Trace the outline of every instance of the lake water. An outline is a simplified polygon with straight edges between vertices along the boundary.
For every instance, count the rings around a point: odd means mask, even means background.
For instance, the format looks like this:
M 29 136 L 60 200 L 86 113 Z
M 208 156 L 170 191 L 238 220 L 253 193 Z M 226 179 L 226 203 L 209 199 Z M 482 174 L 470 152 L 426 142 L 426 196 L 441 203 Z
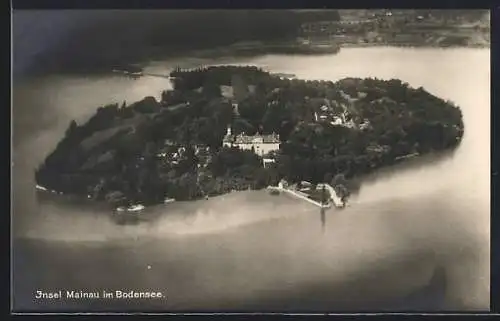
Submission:
M 347 77 L 399 78 L 414 87 L 422 86 L 431 93 L 454 102 L 462 108 L 465 122 L 465 134 L 462 144 L 452 156 L 434 157 L 377 173 L 364 183 L 360 192 L 344 211 L 329 210 L 326 214 L 326 228 L 322 231 L 319 210 L 308 204 L 282 196 L 272 196 L 263 191 L 235 193 L 205 201 L 172 204 L 151 209 L 145 214 L 152 220 L 136 226 L 117 226 L 110 220 L 109 215 L 91 204 L 78 204 L 51 196 L 38 195 L 34 187 L 33 170 L 56 145 L 72 118 L 82 123 L 94 113 L 97 106 L 122 101 L 133 102 L 149 95 L 159 97 L 161 91 L 170 87 L 167 79 L 148 77 L 133 80 L 114 75 L 79 77 L 51 75 L 16 83 L 13 92 L 13 173 L 14 309 L 120 309 L 131 308 L 181 310 L 325 311 L 362 310 L 489 310 L 490 251 L 490 52 L 486 49 L 445 49 L 349 48 L 330 56 L 265 56 L 241 60 L 234 58 L 203 60 L 195 58 L 150 62 L 145 71 L 167 74 L 174 66 L 188 67 L 204 64 L 248 64 L 260 66 L 274 72 L 295 74 L 298 78 L 336 80 Z M 65 301 L 33 299 L 35 290 L 53 291 L 60 290 L 157 290 L 166 293 L 166 300 L 126 301 L 81 300 Z M 421 298 L 412 295 L 428 285 L 436 270 L 444 271 L 442 291 L 432 288 Z

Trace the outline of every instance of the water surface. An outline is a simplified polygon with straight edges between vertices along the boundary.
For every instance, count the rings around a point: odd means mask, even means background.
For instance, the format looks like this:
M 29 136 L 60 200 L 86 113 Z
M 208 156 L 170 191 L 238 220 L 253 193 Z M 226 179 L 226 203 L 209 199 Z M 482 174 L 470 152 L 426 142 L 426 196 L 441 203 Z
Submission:
M 489 182 L 490 154 L 490 55 L 488 49 L 446 49 L 350 48 L 330 56 L 265 56 L 243 60 L 232 57 L 205 60 L 194 58 L 149 62 L 146 72 L 167 73 L 176 66 L 187 67 L 212 64 L 257 65 L 274 72 L 295 74 L 298 78 L 336 80 L 347 77 L 399 78 L 414 87 L 422 86 L 431 93 L 454 102 L 462 108 L 465 124 L 465 134 L 462 144 L 452 156 L 434 157 L 382 171 L 371 176 L 346 210 L 326 212 L 326 231 L 322 232 L 319 209 L 284 196 L 274 197 L 263 191 L 235 193 L 210 200 L 161 206 L 147 211 L 151 221 L 135 226 L 116 226 L 106 213 L 90 204 L 75 204 L 57 198 L 37 195 L 33 180 L 33 170 L 56 145 L 72 118 L 82 123 L 94 113 L 97 106 L 125 100 L 131 102 L 148 95 L 157 96 L 170 85 L 166 79 L 150 77 L 133 80 L 114 75 L 81 77 L 50 75 L 15 84 L 13 110 L 14 149 L 13 162 L 14 309 L 102 309 L 149 308 L 176 310 L 224 310 L 293 311 L 389 310 L 485 310 L 489 308 L 490 202 Z M 149 289 L 167 292 L 168 300 L 119 302 L 89 301 L 61 302 L 33 300 L 33 291 L 39 290 L 118 290 L 123 288 L 132 290 Z M 436 271 L 440 271 L 441 288 L 434 287 Z

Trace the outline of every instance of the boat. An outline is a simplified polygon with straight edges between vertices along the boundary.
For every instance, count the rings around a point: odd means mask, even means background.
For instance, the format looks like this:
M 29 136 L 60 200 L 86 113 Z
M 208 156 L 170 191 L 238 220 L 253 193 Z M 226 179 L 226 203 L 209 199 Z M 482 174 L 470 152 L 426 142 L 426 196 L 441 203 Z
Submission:
M 129 76 L 133 78 L 138 78 L 144 75 L 143 70 L 141 67 L 132 65 L 127 65 L 125 66 L 119 66 L 113 69 L 112 70 L 113 73 L 117 73 Z
M 283 73 L 275 73 L 272 75 L 274 75 L 281 78 L 295 78 L 296 76 L 295 74 Z
M 328 209 L 332 207 L 332 203 L 330 202 L 328 202 L 323 204 L 322 203 L 321 208 Z
M 135 72 L 131 73 L 127 73 L 125 74 L 133 78 L 138 78 L 144 75 L 143 74 L 142 72 Z
M 130 206 L 126 209 L 128 212 L 137 212 L 143 210 L 145 207 L 141 204 L 138 204 Z
M 47 188 L 44 187 L 40 185 L 36 185 L 36 189 L 39 190 L 43 191 L 47 191 Z
M 164 204 L 167 204 L 175 202 L 175 199 L 171 198 L 167 198 L 164 200 Z
M 133 224 L 131 225 L 139 224 L 141 220 L 141 215 L 139 215 L 140 210 L 144 208 L 144 206 L 142 205 L 134 205 L 129 207 L 121 206 L 117 208 L 112 216 L 113 220 L 118 224 L 123 225 L 128 225 Z
M 341 204 L 335 204 L 335 207 L 338 209 L 344 209 L 346 207 L 346 203 L 344 202 Z

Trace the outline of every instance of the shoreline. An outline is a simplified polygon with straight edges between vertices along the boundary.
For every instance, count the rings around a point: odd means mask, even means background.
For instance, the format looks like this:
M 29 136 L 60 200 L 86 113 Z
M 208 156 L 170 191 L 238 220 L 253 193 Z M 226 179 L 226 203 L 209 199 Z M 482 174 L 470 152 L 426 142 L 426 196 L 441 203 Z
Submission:
M 360 43 L 333 41 L 329 43 L 318 45 L 311 44 L 307 45 L 281 43 L 273 44 L 256 44 L 240 46 L 236 43 L 231 45 L 209 49 L 195 50 L 188 52 L 187 55 L 200 56 L 211 56 L 215 54 L 233 54 L 237 56 L 239 54 L 243 55 L 248 54 L 259 54 L 258 51 L 264 51 L 263 55 L 270 54 L 283 54 L 275 51 L 286 50 L 293 51 L 285 54 L 321 55 L 330 54 L 335 54 L 340 52 L 342 48 L 375 48 L 382 47 L 405 48 L 411 48 L 454 49 L 459 48 L 482 49 L 491 49 L 491 43 L 486 44 L 468 45 L 446 45 L 427 43 L 418 43 L 412 42 L 408 43 L 374 42 Z
M 460 45 L 454 45 L 446 46 L 435 44 L 436 45 L 430 44 L 422 44 L 406 43 L 402 44 L 390 43 L 344 43 L 339 46 L 342 48 L 378 48 L 382 47 L 387 48 L 404 48 L 427 49 L 491 49 L 491 44 L 485 45 L 466 45 L 468 46 Z
M 211 200 L 224 197 L 236 193 L 244 193 L 249 191 L 258 192 L 262 192 L 271 190 L 288 191 L 288 189 L 277 186 L 269 186 L 258 189 L 250 189 L 234 190 L 224 193 L 206 197 L 202 197 L 188 200 L 177 200 L 166 197 L 164 202 L 155 204 L 143 205 L 140 201 L 124 208 L 131 208 L 135 206 L 144 206 L 138 211 L 117 210 L 122 206 L 112 206 L 112 203 L 105 201 L 92 201 L 88 194 L 86 198 L 82 195 L 65 193 L 65 192 L 53 190 L 36 183 L 35 186 L 36 193 L 42 193 L 46 195 L 51 195 L 67 197 L 73 197 L 81 201 L 89 201 L 96 205 L 105 205 L 110 211 L 115 212 L 129 213 L 138 212 L 160 206 L 166 206 L 170 204 L 175 204 L 192 203 Z M 400 167 L 406 165 L 409 166 L 425 166 L 430 165 L 429 158 L 437 157 L 438 161 L 451 155 L 452 156 L 456 149 L 448 151 L 439 151 L 426 154 L 411 154 L 398 158 L 392 165 L 379 167 L 370 172 L 356 176 L 348 181 L 356 187 L 350 191 L 353 196 L 358 192 L 360 187 L 365 183 L 370 183 L 381 174 L 395 170 L 405 170 Z M 314 202 L 311 198 L 310 200 Z
M 221 51 L 217 52 L 218 49 L 213 49 L 191 50 L 184 53 L 180 53 L 176 55 L 168 54 L 163 55 L 162 58 L 156 58 L 131 61 L 132 63 L 147 66 L 150 62 L 167 61 L 175 61 L 176 57 L 188 57 L 200 59 L 220 58 L 231 57 L 235 58 L 256 57 L 268 55 L 290 55 L 319 56 L 331 54 L 338 54 L 344 49 L 394 48 L 403 49 L 442 49 L 446 50 L 459 49 L 482 49 L 484 50 L 491 49 L 491 44 L 486 45 L 468 46 L 459 45 L 455 46 L 448 46 L 424 44 L 423 45 L 411 44 L 403 44 L 380 43 L 382 44 L 374 43 L 344 43 L 339 45 L 339 51 L 328 53 L 317 53 L 313 52 L 305 53 L 282 53 L 270 51 L 247 53 L 228 50 L 227 47 Z M 72 75 L 76 76 L 93 75 L 101 75 L 114 74 L 119 77 L 121 74 L 112 72 L 113 66 L 109 65 L 107 68 L 101 67 L 82 70 L 81 68 L 74 68 L 43 73 L 35 73 L 28 75 L 16 76 L 17 81 L 49 75 Z M 149 76 L 145 74 L 144 76 Z

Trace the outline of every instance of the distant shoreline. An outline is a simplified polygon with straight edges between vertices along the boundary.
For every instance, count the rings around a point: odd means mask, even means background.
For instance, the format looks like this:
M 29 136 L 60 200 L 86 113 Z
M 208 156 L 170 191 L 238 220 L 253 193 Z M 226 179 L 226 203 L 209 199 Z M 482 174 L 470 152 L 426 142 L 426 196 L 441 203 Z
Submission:
M 391 47 L 396 48 L 419 48 L 426 49 L 424 48 L 433 49 L 490 49 L 492 44 L 484 45 L 469 45 L 465 46 L 461 45 L 452 45 L 448 46 L 427 44 L 419 44 L 411 43 L 405 44 L 383 43 L 344 43 L 340 44 L 341 48 L 378 48 L 382 47 L 391 48 Z
M 288 49 L 289 52 L 284 54 L 294 54 L 315 55 L 334 54 L 338 53 L 344 48 L 378 48 L 382 47 L 405 48 L 414 48 L 451 49 L 464 48 L 487 49 L 491 48 L 491 44 L 483 45 L 479 44 L 475 45 L 445 45 L 424 43 L 420 44 L 415 42 L 409 43 L 392 43 L 388 42 L 382 43 L 375 42 L 359 43 L 337 42 L 339 43 L 332 43 L 326 47 L 319 47 L 307 45 L 301 46 L 299 50 L 297 45 L 291 44 L 276 44 L 275 47 L 268 45 L 261 46 L 256 44 L 239 47 L 234 44 L 229 46 L 200 50 L 195 50 L 188 53 L 188 55 L 199 56 L 211 56 L 219 54 L 232 54 L 237 55 L 254 54 L 259 55 L 258 51 L 263 51 L 262 54 L 282 54 L 275 48 Z M 326 48 L 322 51 L 318 50 L 318 48 Z
M 373 43 L 341 43 L 337 51 L 319 53 L 311 51 L 307 52 L 292 52 L 290 51 L 286 53 L 272 50 L 268 51 L 260 50 L 244 50 L 225 47 L 196 50 L 192 50 L 185 52 L 180 52 L 174 55 L 170 54 L 166 54 L 161 57 L 157 57 L 149 59 L 132 60 L 129 64 L 136 64 L 142 66 L 146 66 L 152 61 L 169 61 L 174 60 L 180 57 L 185 57 L 201 59 L 211 59 L 229 57 L 239 58 L 256 57 L 268 55 L 293 55 L 316 56 L 321 56 L 338 54 L 344 49 L 394 48 L 407 49 L 441 49 L 445 50 L 458 49 L 482 49 L 484 50 L 491 49 L 491 45 L 448 46 L 425 44 L 420 45 L 416 44 Z M 102 75 L 113 74 L 117 76 L 121 76 L 133 78 L 138 78 L 138 75 L 132 76 L 112 72 L 115 64 L 110 64 L 106 66 L 100 66 L 88 68 L 81 68 L 62 70 L 56 72 L 42 73 L 36 73 L 29 75 L 23 75 L 22 79 L 44 75 L 49 75 L 53 74 L 62 75 Z M 22 78 L 17 76 L 14 81 L 18 81 Z

